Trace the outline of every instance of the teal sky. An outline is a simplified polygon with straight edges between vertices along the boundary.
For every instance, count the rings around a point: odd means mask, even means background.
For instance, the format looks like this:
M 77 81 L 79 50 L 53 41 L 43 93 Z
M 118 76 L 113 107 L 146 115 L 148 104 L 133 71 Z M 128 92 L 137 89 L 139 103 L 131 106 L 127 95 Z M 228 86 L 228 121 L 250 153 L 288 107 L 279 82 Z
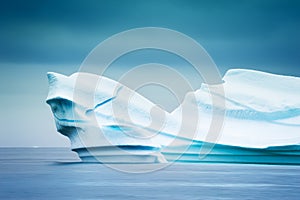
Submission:
M 280 74 L 300 76 L 300 1 L 257 0 L 251 1 L 236 0 L 202 1 L 181 0 L 165 1 L 161 0 L 145 1 L 141 0 L 115 1 L 63 1 L 51 0 L 40 1 L 34 0 L 22 1 L 13 0 L 0 3 L 0 61 L 1 77 L 0 81 L 1 119 L 0 146 L 68 146 L 68 140 L 56 133 L 53 119 L 45 100 L 48 90 L 46 71 L 54 71 L 66 74 L 70 74 L 77 71 L 81 63 L 90 51 L 103 40 L 114 34 L 133 28 L 153 26 L 173 29 L 181 32 L 195 39 L 208 51 L 223 75 L 229 68 L 250 68 Z M 144 62 L 156 62 L 168 64 L 177 69 L 186 71 L 186 76 L 190 78 L 196 89 L 199 85 L 198 77 L 194 77 L 192 72 L 185 68 L 178 59 L 169 55 L 146 51 L 132 55 L 120 62 L 113 73 L 120 74 L 123 70 Z

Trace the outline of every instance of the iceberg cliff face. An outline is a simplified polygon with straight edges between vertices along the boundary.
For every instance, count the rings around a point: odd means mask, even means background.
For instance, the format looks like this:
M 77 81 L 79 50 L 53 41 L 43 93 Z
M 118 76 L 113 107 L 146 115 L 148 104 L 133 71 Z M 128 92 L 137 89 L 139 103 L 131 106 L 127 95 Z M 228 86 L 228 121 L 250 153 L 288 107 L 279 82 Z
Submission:
M 127 162 L 141 163 L 167 162 L 158 150 L 161 146 L 153 141 L 141 132 L 137 132 L 137 127 L 146 127 L 149 122 L 150 116 L 146 114 L 153 108 L 159 108 L 143 97 L 117 82 L 104 77 L 100 77 L 93 74 L 83 73 L 76 73 L 68 77 L 60 74 L 48 72 L 49 86 L 49 93 L 47 98 L 47 102 L 50 106 L 52 110 L 58 131 L 70 139 L 72 149 L 78 153 L 82 160 L 87 161 L 94 161 L 96 156 L 99 161 L 112 163 Z M 134 125 L 130 119 L 123 115 L 115 115 L 112 104 L 116 105 L 115 110 L 121 110 L 128 109 L 133 119 L 136 119 Z M 132 95 L 137 100 L 133 102 L 129 102 L 123 97 L 127 95 Z
M 199 118 L 198 140 L 204 140 L 203 133 L 207 133 L 208 126 L 212 107 L 225 109 L 216 105 L 212 105 L 211 100 L 211 95 L 224 99 L 226 105 L 224 125 L 218 143 L 228 145 L 253 148 L 266 148 L 272 146 L 279 146 L 300 144 L 300 92 L 300 78 L 276 75 L 267 73 L 250 70 L 234 69 L 227 72 L 223 78 L 224 82 L 223 84 L 225 95 L 214 93 L 210 93 L 206 84 L 202 84 L 201 88 L 195 92 L 196 102 L 192 102 L 188 97 L 182 104 L 188 104 L 200 109 Z M 178 115 L 176 109 L 173 114 Z
M 295 77 L 290 77 L 249 70 L 234 69 L 236 70 L 229 70 L 225 75 L 223 79 L 224 81 L 225 97 L 221 97 L 226 99 L 226 109 L 231 112 L 227 113 L 234 117 L 241 118 L 237 115 L 235 113 L 239 111 L 244 112 L 246 118 L 251 118 L 255 120 L 271 120 L 289 117 L 292 115 L 299 115 L 300 101 L 300 96 L 298 92 L 300 88 L 300 79 Z M 204 83 L 199 91 L 195 92 L 198 98 L 198 102 L 203 104 L 210 105 L 210 97 L 206 95 L 209 91 Z
M 47 99 L 53 113 L 58 131 L 70 139 L 73 150 L 77 152 L 83 161 L 95 161 L 113 163 L 148 163 L 173 161 L 192 162 L 230 162 L 265 163 L 281 163 L 300 164 L 300 158 L 300 93 L 300 78 L 283 76 L 250 70 L 235 69 L 227 72 L 223 79 L 224 83 L 220 85 L 209 86 L 203 83 L 200 89 L 187 95 L 183 103 L 171 113 L 166 112 L 142 96 L 123 85 L 108 78 L 86 73 L 76 73 L 68 77 L 57 73 L 48 73 L 49 85 L 49 93 Z M 207 133 L 212 121 L 212 108 L 225 111 L 225 119 L 222 131 L 214 141 L 207 140 Z M 198 124 L 196 132 L 190 133 L 188 126 L 184 131 L 180 129 L 182 122 L 182 110 L 185 106 L 198 112 Z M 206 157 L 200 159 L 199 155 L 207 143 L 217 143 Z M 222 99 L 225 104 L 225 108 L 219 104 L 212 105 L 211 96 Z M 210 91 L 208 87 L 224 87 L 225 94 Z M 196 96 L 196 102 L 192 97 Z M 190 124 L 192 128 L 196 124 Z

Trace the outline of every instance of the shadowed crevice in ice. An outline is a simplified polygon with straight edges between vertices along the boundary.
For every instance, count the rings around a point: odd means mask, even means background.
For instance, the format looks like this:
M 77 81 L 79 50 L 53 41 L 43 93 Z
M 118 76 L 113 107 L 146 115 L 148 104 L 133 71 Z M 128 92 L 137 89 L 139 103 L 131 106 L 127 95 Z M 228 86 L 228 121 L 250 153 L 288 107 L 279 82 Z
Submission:
M 116 96 L 114 96 L 103 101 L 104 102 L 99 103 L 96 105 L 95 106 L 93 109 L 88 109 L 86 112 L 86 114 L 89 114 L 89 112 L 93 112 L 93 111 L 107 103 L 109 103 L 109 102 L 114 100 L 117 96 L 120 91 L 121 91 L 122 87 L 121 85 L 120 89 L 119 87 L 116 93 Z
M 90 114 L 88 113 L 92 112 L 99 107 L 107 103 L 108 103 L 116 98 L 117 97 L 112 97 L 98 104 L 92 109 L 88 109 L 86 112 L 86 114 Z

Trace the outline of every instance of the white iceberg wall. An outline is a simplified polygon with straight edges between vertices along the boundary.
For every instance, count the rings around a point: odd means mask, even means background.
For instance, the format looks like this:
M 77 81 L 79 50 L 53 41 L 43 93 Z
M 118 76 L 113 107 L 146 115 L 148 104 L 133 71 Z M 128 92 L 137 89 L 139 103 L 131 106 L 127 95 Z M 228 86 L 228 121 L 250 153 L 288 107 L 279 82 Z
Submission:
M 203 142 L 212 142 L 231 147 L 224 149 L 222 145 L 216 154 L 232 151 L 232 153 L 240 151 L 232 147 L 255 148 L 261 149 L 274 146 L 285 147 L 289 145 L 300 145 L 300 79 L 295 77 L 283 76 L 250 70 L 233 69 L 227 72 L 223 79 L 224 83 L 220 85 L 208 86 L 204 83 L 199 90 L 187 94 L 183 103 L 171 114 L 161 109 L 147 99 L 123 85 L 113 80 L 88 73 L 76 73 L 68 77 L 55 73 L 48 73 L 49 85 L 49 94 L 46 102 L 51 106 L 57 126 L 58 131 L 71 139 L 72 147 L 84 160 L 90 160 L 92 156 L 84 157 L 87 153 L 83 148 L 93 148 L 94 155 L 100 156 L 114 156 L 108 162 L 129 159 L 121 151 L 112 151 L 111 147 L 116 146 L 131 147 L 130 155 L 134 153 L 133 162 L 142 159 L 138 156 L 151 155 L 146 162 L 165 162 L 162 152 L 170 161 L 182 154 L 186 154 L 185 161 L 199 159 L 198 153 L 202 147 Z M 218 140 L 214 141 L 207 140 L 207 134 L 211 124 L 213 107 L 219 109 L 226 109 L 224 124 Z M 221 104 L 211 105 L 211 95 L 226 102 L 225 108 Z M 224 87 L 225 95 L 214 90 L 215 93 L 210 93 L 208 87 Z M 182 109 L 187 109 L 187 115 L 182 116 Z M 184 123 L 185 129 L 180 128 Z M 197 117 L 195 113 L 199 115 L 197 125 Z M 187 152 L 183 151 L 188 148 Z M 169 156 L 168 152 L 172 152 Z
M 160 162 L 165 162 L 164 158 L 159 152 L 160 146 L 158 143 L 154 143 L 148 135 L 153 131 L 138 131 L 143 129 L 137 127 L 148 127 L 152 122 L 151 112 L 156 106 L 148 100 L 136 93 L 135 93 L 125 86 L 107 78 L 87 73 L 76 73 L 68 77 L 55 73 L 48 73 L 49 87 L 49 93 L 47 98 L 47 102 L 51 107 L 55 120 L 58 131 L 70 139 L 73 150 L 78 152 L 80 157 L 85 160 L 89 160 L 94 156 L 99 157 L 100 161 L 107 162 L 126 160 L 131 162 L 128 158 L 132 156 L 132 162 L 141 160 L 137 156 L 149 156 L 145 161 Z M 81 155 L 83 148 L 93 148 L 94 155 L 90 155 L 88 158 Z M 113 146 L 126 147 L 130 147 L 130 153 L 116 148 L 114 153 L 106 149 Z M 113 156 L 113 158 L 107 160 L 107 156 Z M 122 115 L 125 109 L 127 115 Z M 164 113 L 161 109 L 159 113 Z
M 245 147 L 256 148 L 264 148 L 270 146 L 276 146 L 296 144 L 300 144 L 300 78 L 270 74 L 251 70 L 234 69 L 228 71 L 223 78 L 224 82 L 222 85 L 225 91 L 225 95 L 216 93 L 210 93 L 207 84 L 202 84 L 201 88 L 194 93 L 198 102 L 191 102 L 191 98 L 188 97 L 184 100 L 183 105 L 189 105 L 199 109 L 199 125 L 197 133 L 197 139 L 204 142 L 211 123 L 212 113 L 212 108 L 224 109 L 216 105 L 212 105 L 211 100 L 211 94 L 218 98 L 223 98 L 226 104 L 226 111 L 223 129 L 220 134 L 220 139 L 216 142 L 222 144 Z M 180 115 L 179 108 L 171 114 L 175 116 Z
M 233 69 L 235 70 L 229 70 L 225 75 L 223 79 L 226 98 L 227 98 L 226 107 L 229 110 L 244 110 L 260 112 L 267 114 L 273 113 L 279 110 L 278 117 L 283 117 L 282 112 L 300 108 L 300 97 L 299 93 L 300 85 L 300 79 L 295 77 L 276 75 L 268 73 L 251 70 Z M 206 85 L 204 83 L 200 90 L 196 92 L 199 102 L 206 104 L 210 104 L 210 98 L 207 94 L 208 90 Z

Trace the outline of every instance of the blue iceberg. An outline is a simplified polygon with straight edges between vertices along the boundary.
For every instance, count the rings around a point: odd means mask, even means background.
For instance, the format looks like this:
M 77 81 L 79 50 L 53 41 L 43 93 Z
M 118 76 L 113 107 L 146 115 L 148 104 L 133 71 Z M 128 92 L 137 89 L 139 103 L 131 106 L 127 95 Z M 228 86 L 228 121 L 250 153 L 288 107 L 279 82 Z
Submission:
M 82 72 L 66 76 L 52 72 L 48 72 L 49 90 L 47 101 L 52 110 L 58 132 L 70 138 L 72 150 L 78 153 L 82 161 L 89 162 L 116 163 L 154 163 L 179 162 L 219 162 L 242 163 L 293 164 L 300 164 L 300 78 L 273 74 L 251 70 L 239 69 L 231 69 L 223 77 L 224 83 L 217 85 L 211 85 L 203 84 L 199 90 L 188 93 L 180 106 L 170 113 L 162 109 L 138 93 L 118 82 L 102 76 Z M 214 138 L 208 137 L 214 114 L 222 116 L 222 129 Z M 189 115 L 183 115 L 184 109 L 191 111 Z M 219 100 L 213 103 L 212 98 Z M 220 86 L 224 90 L 217 90 Z

